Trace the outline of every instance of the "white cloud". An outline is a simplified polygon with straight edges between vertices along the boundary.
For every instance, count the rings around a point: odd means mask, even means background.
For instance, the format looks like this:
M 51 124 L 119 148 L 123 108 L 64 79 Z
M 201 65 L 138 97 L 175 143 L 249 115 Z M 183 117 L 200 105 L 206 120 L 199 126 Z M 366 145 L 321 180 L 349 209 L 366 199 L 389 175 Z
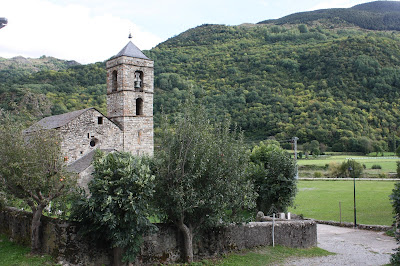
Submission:
M 123 19 L 106 13 L 93 15 L 90 9 L 77 4 L 71 5 L 58 5 L 45 0 L 15 0 L 3 5 L 0 16 L 8 18 L 8 25 L 0 30 L 0 56 L 5 57 L 15 56 L 17 54 L 27 57 L 38 57 L 42 55 L 52 56 L 64 59 L 75 60 L 81 63 L 86 63 L 106 60 L 117 53 L 128 41 L 129 30 L 134 37 L 133 41 L 140 49 L 150 49 L 160 42 L 161 38 L 143 30 L 128 19 Z

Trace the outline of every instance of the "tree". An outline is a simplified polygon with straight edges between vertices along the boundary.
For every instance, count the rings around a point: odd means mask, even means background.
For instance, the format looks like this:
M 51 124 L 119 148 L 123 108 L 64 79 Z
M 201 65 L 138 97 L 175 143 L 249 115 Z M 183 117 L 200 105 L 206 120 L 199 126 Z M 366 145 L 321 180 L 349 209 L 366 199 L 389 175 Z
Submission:
M 312 140 L 309 146 L 309 148 L 311 152 L 312 155 L 313 153 L 313 156 L 317 156 L 320 155 L 320 143 L 316 140 Z
M 22 131 L 20 126 L 12 123 L 6 118 L 0 126 L 0 182 L 4 193 L 11 197 L 15 197 L 25 202 L 31 208 L 33 215 L 31 226 L 31 253 L 40 253 L 41 245 L 39 235 L 42 214 L 44 209 L 50 202 L 68 194 L 76 182 L 76 178 L 67 172 L 60 146 L 60 141 L 57 132 L 52 130 L 40 130 L 26 134 Z
M 148 218 L 151 214 L 150 202 L 152 198 L 154 190 L 154 176 L 151 171 L 149 166 L 150 162 L 148 158 L 144 157 L 134 157 L 130 153 L 122 152 L 110 153 L 106 155 L 104 153 L 97 151 L 95 156 L 93 177 L 88 186 L 91 195 L 86 195 L 83 193 L 81 199 L 75 202 L 72 213 L 71 218 L 80 222 L 82 225 L 80 232 L 85 235 L 90 235 L 95 239 L 99 239 L 109 241 L 114 249 L 114 260 L 117 263 L 115 256 L 120 249 L 125 250 L 123 257 L 123 261 L 134 261 L 136 256 L 140 250 L 142 242 L 142 236 L 152 231 L 155 227 L 150 222 Z
M 183 105 L 182 115 L 176 118 L 176 122 L 172 126 L 164 119 L 162 130 L 160 150 L 156 155 L 157 159 L 156 197 L 159 207 L 166 216 L 167 220 L 174 223 L 182 233 L 184 237 L 185 260 L 189 262 L 193 261 L 193 237 L 198 230 L 222 224 L 226 222 L 238 221 L 242 220 L 240 214 L 241 209 L 254 207 L 255 194 L 250 180 L 246 179 L 246 171 L 248 159 L 242 135 L 234 130 L 230 130 L 228 122 L 222 124 L 212 125 L 206 116 L 207 112 L 202 106 L 196 105 L 190 100 Z
M 390 194 L 390 199 L 392 204 L 393 210 L 393 212 L 395 216 L 395 223 L 396 227 L 395 234 L 397 242 L 400 243 L 400 235 L 399 231 L 400 227 L 400 183 L 398 182 L 397 182 L 394 189 L 393 190 L 391 196 Z M 391 259 L 391 264 L 394 265 L 399 265 L 400 263 L 400 247 L 395 248 L 396 252 L 396 253 L 392 254 Z
M 363 172 L 364 168 L 363 167 L 360 163 L 356 161 L 351 159 L 343 162 L 342 163 L 340 167 L 341 175 L 343 177 L 355 178 L 359 178 L 362 177 Z
M 284 211 L 292 204 L 297 191 L 296 172 L 296 166 L 294 160 L 290 158 L 289 154 L 279 146 L 279 143 L 272 141 L 266 141 L 253 148 L 250 157 L 251 163 L 252 161 L 251 177 L 255 185 L 256 191 L 259 195 L 257 199 L 257 208 L 267 214 L 272 206 L 273 205 L 280 211 Z

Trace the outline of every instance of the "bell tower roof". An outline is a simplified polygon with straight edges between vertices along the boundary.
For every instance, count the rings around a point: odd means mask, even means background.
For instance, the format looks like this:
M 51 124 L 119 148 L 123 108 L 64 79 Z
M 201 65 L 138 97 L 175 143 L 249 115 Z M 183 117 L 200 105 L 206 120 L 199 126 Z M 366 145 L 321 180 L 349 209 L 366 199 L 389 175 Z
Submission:
M 141 50 L 130 41 L 129 41 L 127 45 L 116 55 L 112 57 L 112 59 L 115 58 L 122 56 L 126 56 L 135 58 L 139 58 L 143 59 L 150 60 L 147 56 L 145 56 Z

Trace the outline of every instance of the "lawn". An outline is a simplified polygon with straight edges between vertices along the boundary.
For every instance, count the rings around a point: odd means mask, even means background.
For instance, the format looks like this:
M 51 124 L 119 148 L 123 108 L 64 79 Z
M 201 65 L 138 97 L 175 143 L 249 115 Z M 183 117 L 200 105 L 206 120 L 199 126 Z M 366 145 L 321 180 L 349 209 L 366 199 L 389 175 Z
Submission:
M 393 158 L 393 156 L 387 157 L 373 157 L 369 156 L 349 155 L 329 155 L 327 156 L 322 156 L 315 158 L 304 159 L 300 159 L 297 161 L 299 166 L 315 166 L 322 167 L 332 162 L 339 164 L 351 158 L 355 160 L 361 164 L 365 165 L 366 168 L 364 172 L 366 175 L 366 177 L 370 177 L 377 176 L 382 173 L 386 174 L 392 173 L 392 174 L 396 173 L 396 169 L 397 167 L 396 162 L 400 160 L 400 158 Z M 304 177 L 313 177 L 313 171 L 300 169 L 300 175 Z M 371 169 L 373 165 L 380 165 L 382 169 Z M 323 172 L 325 171 L 320 170 L 316 171 Z
M 21 246 L 9 241 L 7 237 L 3 235 L 0 235 L 0 266 L 6 266 L 15 265 L 22 266 L 26 265 L 32 266 L 55 265 L 52 258 L 48 255 L 42 256 L 33 256 L 29 255 L 30 249 L 27 247 Z
M 342 216 L 342 222 L 354 222 L 353 187 L 353 181 L 299 181 L 298 186 L 298 193 L 296 197 L 294 207 L 289 209 L 290 212 L 300 215 L 301 213 L 304 217 L 322 220 L 327 220 L 340 221 L 339 201 L 341 202 Z M 395 183 L 390 181 L 366 181 L 356 180 L 356 199 L 357 223 L 361 224 L 378 225 L 392 225 L 393 221 L 392 207 L 389 198 Z

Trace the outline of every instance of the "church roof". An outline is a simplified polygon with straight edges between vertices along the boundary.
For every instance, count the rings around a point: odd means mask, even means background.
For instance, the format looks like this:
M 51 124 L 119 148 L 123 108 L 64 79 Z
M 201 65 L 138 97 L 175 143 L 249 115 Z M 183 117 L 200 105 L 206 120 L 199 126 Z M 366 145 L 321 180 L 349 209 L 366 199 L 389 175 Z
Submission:
M 145 56 L 141 50 L 130 41 L 129 41 L 127 45 L 116 55 L 111 58 L 116 58 L 122 56 L 126 56 L 135 58 L 139 58 L 143 59 L 150 60 L 147 56 Z
M 80 173 L 87 169 L 91 164 L 92 164 L 95 152 L 95 150 L 90 151 L 90 152 L 79 159 L 70 164 L 67 168 L 69 172 L 76 173 Z M 108 153 L 116 151 L 117 150 L 111 149 L 100 149 L 104 152 Z
M 25 131 L 27 133 L 32 132 L 38 129 L 55 129 L 65 125 L 88 110 L 92 109 L 96 109 L 92 107 L 88 108 L 57 115 L 46 117 L 34 124 Z

